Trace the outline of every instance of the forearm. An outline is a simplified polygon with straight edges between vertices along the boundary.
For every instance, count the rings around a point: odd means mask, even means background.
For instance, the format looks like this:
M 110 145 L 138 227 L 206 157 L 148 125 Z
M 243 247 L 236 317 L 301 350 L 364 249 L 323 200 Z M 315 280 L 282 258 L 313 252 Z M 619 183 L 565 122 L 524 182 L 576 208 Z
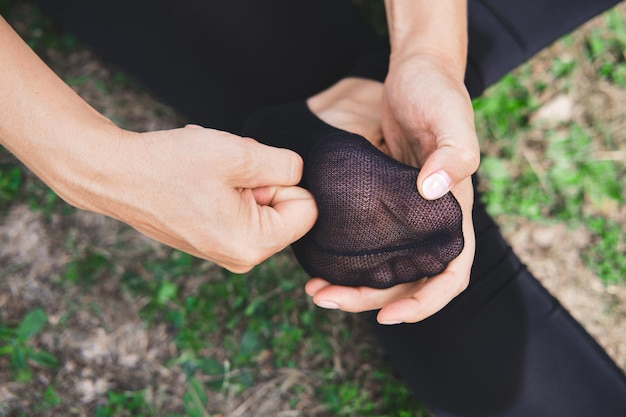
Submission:
M 0 142 L 62 197 L 71 203 L 83 208 L 96 209 L 90 195 L 102 180 L 101 168 L 107 157 L 107 150 L 115 149 L 115 144 L 110 142 L 119 138 L 121 130 L 93 109 L 46 66 L 0 16 Z
M 274 148 L 229 133 L 199 127 L 140 133 L 122 130 L 89 106 L 47 67 L 0 17 L 0 141 L 64 199 L 77 207 L 101 213 L 125 222 L 148 236 L 172 247 L 214 262 L 235 272 L 244 272 L 303 236 L 313 225 L 317 216 L 316 204 L 309 192 L 295 185 L 301 180 L 302 160 L 298 155 L 285 149 Z
M 467 55 L 467 0 L 385 0 L 391 47 L 391 60 L 392 66 L 394 60 L 417 54 L 427 54 L 446 61 L 448 68 L 454 75 L 462 80 L 464 75 Z

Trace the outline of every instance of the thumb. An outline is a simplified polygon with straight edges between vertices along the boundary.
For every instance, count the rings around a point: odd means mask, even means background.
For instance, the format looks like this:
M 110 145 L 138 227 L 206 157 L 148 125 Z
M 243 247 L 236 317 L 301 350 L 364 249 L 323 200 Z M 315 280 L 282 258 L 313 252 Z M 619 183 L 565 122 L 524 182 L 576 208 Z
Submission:
M 318 211 L 315 201 L 311 193 L 301 187 L 267 187 L 254 190 L 255 197 L 260 205 L 259 210 L 264 211 L 266 215 L 261 217 L 265 222 L 265 226 L 273 235 L 272 240 L 278 249 L 282 249 L 305 235 L 313 226 L 317 218 Z
M 262 144 L 248 138 L 246 143 L 250 146 L 245 155 L 240 161 L 245 165 L 241 167 L 246 173 L 240 177 L 233 178 L 233 184 L 236 187 L 249 188 L 255 188 L 269 186 L 289 186 L 298 184 L 302 177 L 303 165 L 303 159 L 296 153 L 287 149 L 273 147 Z
M 455 188 L 457 184 L 474 174 L 478 168 L 480 160 L 480 155 L 477 141 L 475 133 L 468 138 L 458 140 L 452 143 L 444 143 L 437 148 L 428 156 L 421 169 L 417 179 L 417 186 L 420 193 L 426 199 L 433 200 L 441 197 L 449 191 Z
M 417 184 L 420 194 L 427 199 L 437 199 L 456 187 L 462 181 L 470 177 L 478 168 L 480 160 L 480 154 L 478 140 L 474 123 L 474 113 L 469 94 L 463 85 L 458 88 L 449 90 L 449 95 L 445 95 L 441 100 L 435 101 L 431 110 L 430 129 L 434 137 L 434 146 L 423 161 L 421 170 L 418 176 Z

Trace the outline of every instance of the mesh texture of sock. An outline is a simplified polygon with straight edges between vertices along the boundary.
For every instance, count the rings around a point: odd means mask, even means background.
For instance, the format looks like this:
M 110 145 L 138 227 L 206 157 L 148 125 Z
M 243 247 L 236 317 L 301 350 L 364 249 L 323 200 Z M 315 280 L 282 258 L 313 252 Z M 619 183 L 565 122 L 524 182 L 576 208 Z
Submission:
M 305 161 L 305 175 L 308 187 L 315 197 L 319 211 L 319 218 L 311 231 L 292 246 L 298 260 L 310 275 L 320 277 L 338 285 L 385 288 L 439 274 L 463 250 L 462 216 L 459 204 L 450 192 L 438 200 L 427 200 L 421 197 L 416 188 L 418 169 L 403 164 L 385 155 L 361 136 L 338 130 L 324 136 L 314 145 Z

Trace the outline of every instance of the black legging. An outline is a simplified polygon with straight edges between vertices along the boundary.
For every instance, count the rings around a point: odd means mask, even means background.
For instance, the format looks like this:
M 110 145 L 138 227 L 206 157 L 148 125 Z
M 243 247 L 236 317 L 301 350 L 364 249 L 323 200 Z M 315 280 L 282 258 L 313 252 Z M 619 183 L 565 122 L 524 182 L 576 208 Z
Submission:
M 386 57 L 385 42 L 381 43 L 346 0 L 319 0 L 139 1 L 100 1 L 40 0 L 45 9 L 64 26 L 106 58 L 128 70 L 156 94 L 198 124 L 238 133 L 247 115 L 264 106 L 308 97 L 348 74 L 383 78 Z M 525 268 L 503 240 L 497 227 L 477 202 L 474 210 L 477 250 L 469 288 L 438 313 L 420 323 L 373 327 L 390 357 L 414 392 L 439 417 L 626 416 L 626 378 L 601 348 Z M 612 5 L 616 0 L 469 0 L 469 51 L 466 84 L 473 97 L 551 42 Z M 302 153 L 309 144 L 293 144 Z

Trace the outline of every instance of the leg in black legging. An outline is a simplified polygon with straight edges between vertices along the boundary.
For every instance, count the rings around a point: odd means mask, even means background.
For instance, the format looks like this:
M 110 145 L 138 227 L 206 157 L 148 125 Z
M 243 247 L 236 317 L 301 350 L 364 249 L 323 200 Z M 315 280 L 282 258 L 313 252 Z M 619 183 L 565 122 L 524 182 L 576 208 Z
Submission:
M 468 20 L 469 46 L 466 79 L 466 84 L 472 97 L 477 97 L 486 88 L 561 36 L 565 35 L 597 14 L 618 3 L 618 0 L 468 0 Z
M 474 210 L 477 250 L 469 288 L 439 313 L 421 323 L 391 327 L 375 325 L 375 329 L 393 362 L 416 393 L 438 417 L 613 416 L 626 416 L 626 380 L 623 373 L 611 360 L 602 349 L 569 314 L 535 279 L 512 252 L 481 205 L 477 203 Z M 473 97 L 554 40 L 616 2 L 612 1 L 530 1 L 469 1 L 470 48 L 466 82 Z
M 438 417 L 489 417 L 616 416 L 626 415 L 626 380 L 623 374 L 597 344 L 547 291 L 543 288 L 514 255 L 481 205 L 477 204 L 474 213 L 477 242 L 477 250 L 470 287 L 439 313 L 420 323 L 395 326 L 373 326 L 387 353 L 402 376 L 417 395 Z
M 196 123 L 209 127 L 237 133 L 245 117 L 257 108 L 298 98 L 306 98 L 328 87 L 348 72 L 359 55 L 378 39 L 352 5 L 346 0 L 293 1 L 289 0 L 175 0 L 86 0 L 82 1 L 60 0 L 39 0 L 40 5 L 67 30 L 92 47 L 98 54 L 128 71 L 159 97 Z

